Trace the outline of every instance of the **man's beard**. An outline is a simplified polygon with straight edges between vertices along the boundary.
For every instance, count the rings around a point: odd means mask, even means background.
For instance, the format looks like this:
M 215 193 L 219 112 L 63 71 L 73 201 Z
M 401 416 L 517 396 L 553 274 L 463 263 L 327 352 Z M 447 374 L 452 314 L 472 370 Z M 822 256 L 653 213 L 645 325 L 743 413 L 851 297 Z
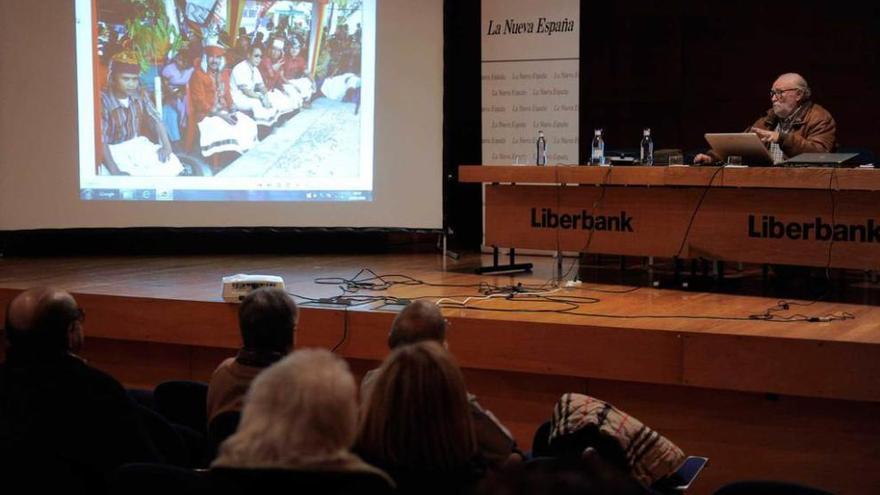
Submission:
M 793 108 L 787 109 L 783 107 L 778 108 L 774 105 L 773 111 L 774 115 L 781 119 L 785 119 L 792 115 L 797 107 Z

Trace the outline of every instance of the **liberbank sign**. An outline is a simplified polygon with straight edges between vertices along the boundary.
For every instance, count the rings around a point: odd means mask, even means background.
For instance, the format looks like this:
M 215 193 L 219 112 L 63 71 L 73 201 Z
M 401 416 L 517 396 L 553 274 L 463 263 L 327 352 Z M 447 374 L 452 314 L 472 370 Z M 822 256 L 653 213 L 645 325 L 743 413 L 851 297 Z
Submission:
M 583 209 L 578 213 L 557 213 L 551 208 L 536 208 L 532 208 L 530 223 L 532 228 L 566 229 L 571 230 L 633 232 L 632 217 L 628 215 L 626 211 L 621 211 L 615 215 L 594 215 Z
M 750 239 L 783 239 L 807 241 L 876 243 L 880 242 L 880 221 L 873 219 L 867 219 L 859 223 L 834 223 L 827 221 L 822 217 L 816 217 L 809 222 L 789 221 L 772 214 L 749 214 L 743 227 Z M 575 213 L 561 213 L 550 207 L 538 208 L 534 207 L 530 209 L 529 223 L 531 228 L 594 231 L 627 232 L 634 233 L 634 218 L 624 210 L 614 214 L 595 214 L 584 208 Z
M 613 255 L 696 258 L 754 263 L 766 263 L 880 270 L 880 192 L 860 191 L 841 191 L 832 204 L 828 191 L 724 187 L 714 188 L 704 194 L 706 188 L 690 187 L 591 186 L 569 185 L 559 187 L 519 183 L 514 185 L 492 184 L 486 186 L 485 245 L 552 251 L 584 251 Z
M 710 167 L 570 167 L 462 166 L 460 181 L 483 183 L 485 203 L 484 246 L 570 252 L 585 251 L 610 255 L 697 258 L 736 262 L 784 264 L 880 271 L 880 174 L 875 170 L 776 169 L 772 168 L 716 170 Z
M 810 241 L 822 241 L 872 243 L 880 242 L 880 221 L 870 218 L 858 223 L 834 223 L 826 221 L 823 217 L 816 217 L 811 222 L 785 221 L 775 215 L 760 215 L 749 214 L 748 219 L 748 234 L 749 238 L 768 239 L 784 239 Z

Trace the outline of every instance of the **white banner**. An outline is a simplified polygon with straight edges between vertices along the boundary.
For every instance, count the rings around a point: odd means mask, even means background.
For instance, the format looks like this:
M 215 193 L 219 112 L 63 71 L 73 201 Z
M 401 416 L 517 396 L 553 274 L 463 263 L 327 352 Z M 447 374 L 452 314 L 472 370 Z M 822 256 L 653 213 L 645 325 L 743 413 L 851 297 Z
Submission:
M 542 156 L 538 142 L 539 132 L 543 130 L 547 164 L 578 164 L 579 66 L 579 0 L 482 0 L 482 9 L 482 164 L 536 164 Z

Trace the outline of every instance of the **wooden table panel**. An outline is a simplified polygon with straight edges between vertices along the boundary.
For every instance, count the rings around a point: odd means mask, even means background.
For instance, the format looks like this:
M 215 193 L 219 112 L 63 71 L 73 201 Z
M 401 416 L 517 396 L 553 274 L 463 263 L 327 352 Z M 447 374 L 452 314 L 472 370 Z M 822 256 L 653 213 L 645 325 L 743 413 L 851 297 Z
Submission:
M 491 246 L 600 253 L 632 256 L 697 257 L 738 262 L 769 263 L 880 270 L 880 191 L 824 191 L 812 189 L 723 188 L 621 186 L 486 185 L 485 243 Z

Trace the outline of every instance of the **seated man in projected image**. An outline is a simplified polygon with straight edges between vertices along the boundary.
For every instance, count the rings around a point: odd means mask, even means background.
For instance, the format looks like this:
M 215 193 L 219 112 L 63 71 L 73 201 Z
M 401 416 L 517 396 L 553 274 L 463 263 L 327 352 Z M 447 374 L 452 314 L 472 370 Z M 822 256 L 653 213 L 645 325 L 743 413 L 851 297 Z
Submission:
M 811 90 L 807 82 L 801 75 L 794 73 L 787 73 L 779 76 L 773 84 L 770 93 L 772 107 L 749 128 L 744 132 L 754 132 L 768 148 L 775 164 L 803 153 L 812 152 L 824 153 L 833 151 L 837 147 L 836 138 L 836 123 L 828 111 L 811 100 Z M 721 160 L 712 151 L 695 155 L 694 164 L 711 163 Z
M 279 113 L 283 115 L 293 112 L 302 106 L 302 98 L 296 89 L 286 87 L 282 78 L 284 42 L 283 38 L 274 38 L 269 42 L 268 56 L 264 56 L 260 65 L 260 71 L 267 89 L 270 102 L 274 108 L 278 109 Z
M 267 89 L 259 68 L 263 56 L 262 49 L 256 45 L 251 47 L 247 58 L 234 67 L 231 74 L 231 94 L 234 105 L 240 110 L 250 113 L 258 125 L 269 126 L 274 125 L 280 115 L 278 109 L 274 108 L 270 101 Z
M 198 126 L 200 138 L 200 148 L 203 156 L 209 156 L 216 153 L 230 151 L 242 153 L 252 148 L 257 142 L 257 124 L 247 115 L 237 110 L 233 103 L 229 70 L 225 68 L 225 49 L 216 44 L 206 46 L 200 63 L 190 81 L 190 98 L 193 115 Z
M 302 99 L 303 106 L 308 106 L 312 96 L 315 92 L 315 83 L 306 73 L 306 63 L 302 53 L 303 50 L 302 43 L 297 36 L 293 36 L 289 42 L 282 69 L 282 79 L 285 87 L 288 88 L 288 92 L 297 91 Z
M 112 175 L 161 176 L 175 176 L 180 174 L 184 169 L 178 158 L 173 154 L 170 140 L 161 118 L 147 95 L 140 86 L 140 67 L 133 52 L 123 51 L 114 56 L 111 62 L 109 76 L 109 87 L 101 93 L 101 134 L 103 146 L 103 163 Z M 151 130 L 160 144 L 155 143 L 142 133 L 146 130 Z

